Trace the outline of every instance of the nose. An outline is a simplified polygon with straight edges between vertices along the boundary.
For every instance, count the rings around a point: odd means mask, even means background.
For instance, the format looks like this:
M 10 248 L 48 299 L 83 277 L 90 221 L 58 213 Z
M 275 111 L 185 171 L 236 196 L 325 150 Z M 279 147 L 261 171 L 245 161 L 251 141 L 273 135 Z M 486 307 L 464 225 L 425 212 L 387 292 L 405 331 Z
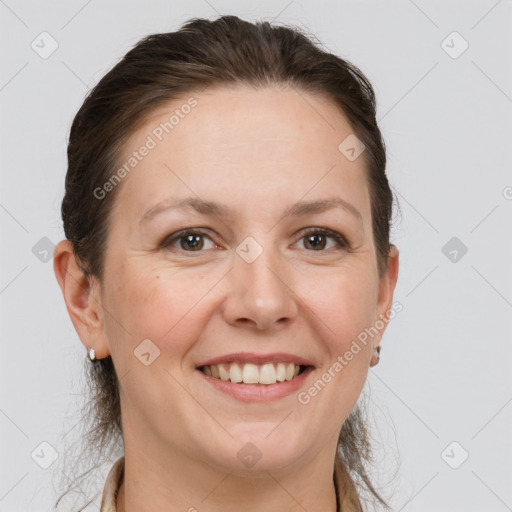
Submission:
M 236 253 L 232 270 L 228 273 L 229 286 L 223 309 L 225 320 L 233 326 L 249 326 L 254 329 L 262 331 L 282 328 L 296 317 L 298 312 L 297 299 L 294 293 L 289 270 L 286 265 L 272 249 L 267 248 L 251 263 Z

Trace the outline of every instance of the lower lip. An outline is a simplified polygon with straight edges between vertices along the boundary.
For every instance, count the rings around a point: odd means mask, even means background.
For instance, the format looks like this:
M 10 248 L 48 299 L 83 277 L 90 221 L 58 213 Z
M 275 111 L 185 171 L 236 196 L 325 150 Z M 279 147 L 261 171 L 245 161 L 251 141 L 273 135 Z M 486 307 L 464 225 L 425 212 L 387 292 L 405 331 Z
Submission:
M 216 389 L 227 394 L 236 399 L 245 402 L 261 402 L 278 400 L 297 392 L 303 386 L 305 381 L 308 376 L 314 369 L 313 367 L 308 367 L 303 372 L 291 381 L 277 382 L 271 385 L 234 383 L 230 381 L 225 381 L 207 375 L 200 370 L 197 370 L 206 381 Z

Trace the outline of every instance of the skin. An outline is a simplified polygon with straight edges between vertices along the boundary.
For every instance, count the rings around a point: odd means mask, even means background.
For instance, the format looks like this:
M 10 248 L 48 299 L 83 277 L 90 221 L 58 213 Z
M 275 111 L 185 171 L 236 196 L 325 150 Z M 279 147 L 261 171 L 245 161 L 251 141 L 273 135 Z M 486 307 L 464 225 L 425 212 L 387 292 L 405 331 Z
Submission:
M 125 478 L 118 497 L 118 512 L 151 512 L 155 510 L 248 511 L 269 510 L 323 512 L 336 510 L 333 465 L 339 431 L 360 395 L 370 366 L 376 363 L 374 349 L 380 342 L 385 326 L 306 406 L 298 402 L 296 393 L 274 402 L 243 403 L 213 389 L 194 367 L 203 360 L 233 352 L 289 352 L 309 359 L 316 366 L 301 390 L 309 388 L 350 346 L 353 340 L 391 308 L 398 271 L 398 250 L 392 245 L 385 275 L 379 278 L 372 233 L 370 201 L 363 157 L 350 162 L 337 147 L 353 131 L 344 115 L 326 98 L 287 88 L 268 87 L 257 90 L 239 86 L 210 89 L 193 95 L 199 104 L 122 181 L 111 215 L 103 283 L 85 279 L 77 265 L 69 241 L 61 241 L 54 252 L 54 269 L 71 318 L 84 347 L 94 347 L 98 360 L 111 354 L 119 377 L 125 454 Z M 143 214 L 165 198 L 181 198 L 189 196 L 225 203 L 234 213 L 227 218 L 184 210 L 168 210 L 141 224 Z M 360 212 L 361 220 L 341 208 L 279 220 L 284 209 L 298 201 L 323 199 L 337 196 L 349 202 Z M 127 142 L 125 157 L 142 146 L 155 127 L 187 101 L 173 101 L 152 114 Z M 328 228 L 344 235 L 351 247 L 338 247 L 335 238 L 320 238 L 319 248 L 308 242 L 304 228 Z M 182 238 L 165 248 L 158 245 L 167 236 L 189 227 L 204 229 L 196 250 Z M 245 262 L 235 249 L 249 235 L 263 247 L 263 253 L 252 263 Z M 161 351 L 159 356 L 147 367 L 133 353 L 143 339 L 150 339 Z M 254 444 L 263 456 L 253 467 L 245 467 L 236 454 L 248 441 Z

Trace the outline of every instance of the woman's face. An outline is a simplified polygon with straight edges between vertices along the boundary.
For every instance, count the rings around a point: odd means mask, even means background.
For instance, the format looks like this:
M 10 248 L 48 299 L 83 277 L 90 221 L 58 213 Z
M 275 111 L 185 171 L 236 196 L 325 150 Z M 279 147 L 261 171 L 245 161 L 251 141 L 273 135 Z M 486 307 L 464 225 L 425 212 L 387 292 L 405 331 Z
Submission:
M 348 122 L 329 100 L 291 89 L 268 88 L 256 90 L 240 86 L 207 90 L 168 104 L 146 120 L 128 141 L 119 168 L 134 157 L 122 182 L 111 214 L 104 277 L 98 297 L 103 324 L 93 340 L 98 358 L 111 354 L 120 380 L 122 416 L 126 444 L 138 438 L 147 454 L 162 459 L 178 453 L 218 468 L 242 472 L 251 468 L 267 470 L 306 462 L 320 456 L 333 457 L 339 431 L 361 392 L 379 335 L 352 344 L 365 329 L 372 327 L 391 306 L 398 256 L 393 252 L 386 277 L 379 279 L 372 233 L 370 201 L 363 156 L 340 144 L 353 133 Z M 278 363 L 303 362 L 311 367 L 296 380 L 267 384 L 230 383 L 205 374 L 197 367 L 211 361 L 228 363 L 233 361 L 259 363 L 260 375 L 283 379 Z M 239 369 L 248 380 L 254 377 L 254 366 Z M 269 366 L 261 372 L 263 363 L 274 363 L 275 376 Z M 215 208 L 205 208 L 203 203 L 215 203 Z M 333 201 L 323 207 L 316 203 Z

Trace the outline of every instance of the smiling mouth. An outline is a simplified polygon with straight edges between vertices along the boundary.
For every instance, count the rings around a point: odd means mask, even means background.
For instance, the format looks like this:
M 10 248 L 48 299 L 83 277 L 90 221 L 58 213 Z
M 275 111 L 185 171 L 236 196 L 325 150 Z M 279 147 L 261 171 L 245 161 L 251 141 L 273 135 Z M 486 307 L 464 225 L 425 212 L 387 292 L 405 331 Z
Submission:
M 241 384 L 253 384 L 272 385 L 281 382 L 289 381 L 293 380 L 304 372 L 308 368 L 313 367 L 302 365 L 297 365 L 291 362 L 267 363 L 260 365 L 250 363 L 232 362 L 201 366 L 198 369 L 208 376 L 221 380 Z

